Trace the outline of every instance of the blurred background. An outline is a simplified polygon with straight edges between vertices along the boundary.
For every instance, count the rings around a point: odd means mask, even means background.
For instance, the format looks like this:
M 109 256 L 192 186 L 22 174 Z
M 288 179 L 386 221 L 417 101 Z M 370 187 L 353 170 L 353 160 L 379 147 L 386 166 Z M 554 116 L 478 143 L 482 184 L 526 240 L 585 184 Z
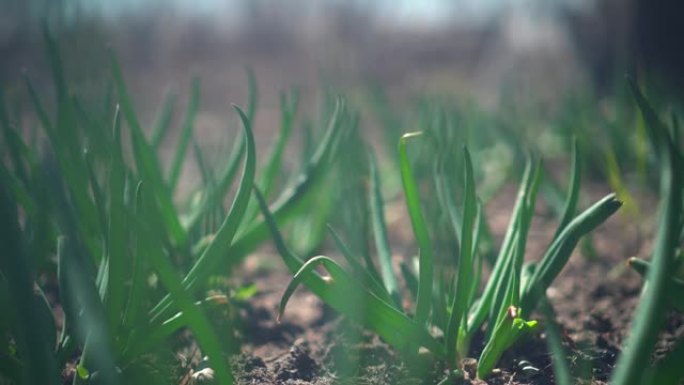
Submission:
M 299 0 L 284 1 L 243 0 L 0 0 L 0 83 L 10 90 L 20 82 L 20 74 L 25 70 L 39 84 L 50 85 L 40 27 L 45 20 L 61 44 L 66 69 L 79 93 L 102 89 L 110 73 L 107 49 L 112 46 L 119 56 L 144 122 L 152 119 L 167 89 L 186 96 L 193 74 L 204 80 L 198 130 L 223 116 L 230 103 L 244 103 L 247 94 L 245 68 L 253 68 L 258 80 L 260 94 L 259 127 L 278 121 L 278 92 L 298 85 L 305 111 L 325 85 L 363 102 L 368 90 L 380 85 L 392 99 L 401 100 L 419 94 L 458 95 L 488 108 L 497 108 L 503 95 L 515 95 L 515 101 L 551 108 L 569 93 L 579 90 L 599 96 L 610 93 L 626 73 L 651 72 L 676 93 L 681 87 L 681 72 L 684 67 L 679 6 L 676 1 L 616 0 Z

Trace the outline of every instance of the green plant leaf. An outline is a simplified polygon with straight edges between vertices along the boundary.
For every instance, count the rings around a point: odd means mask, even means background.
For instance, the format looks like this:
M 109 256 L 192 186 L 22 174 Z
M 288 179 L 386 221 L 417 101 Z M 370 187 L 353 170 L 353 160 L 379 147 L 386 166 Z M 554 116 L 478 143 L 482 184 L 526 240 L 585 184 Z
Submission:
M 107 294 L 106 303 L 109 325 L 113 330 L 117 330 L 121 322 L 125 302 L 127 274 L 132 269 L 126 249 L 128 242 L 128 227 L 126 209 L 124 200 L 125 196 L 126 167 L 123 160 L 120 121 L 118 107 L 115 114 L 112 132 L 114 147 L 111 152 L 111 156 L 108 169 L 108 207 L 107 240 L 106 244 L 107 250 L 107 256 L 108 276 L 106 292 Z
M 530 159 L 526 166 L 521 183 L 518 190 L 516 201 L 507 230 L 494 266 L 492 272 L 478 303 L 472 308 L 468 323 L 470 330 L 477 330 L 494 309 L 502 306 L 493 306 L 496 295 L 500 290 L 504 290 L 508 286 L 503 283 L 506 267 L 510 262 L 518 235 L 519 225 L 519 219 L 526 207 L 525 198 L 528 193 L 533 180 L 533 175 L 536 174 L 534 164 Z M 494 316 L 498 317 L 499 313 Z
M 541 304 L 541 311 L 543 312 L 545 321 L 545 328 L 547 336 L 547 345 L 551 354 L 551 358 L 553 366 L 555 380 L 558 385 L 573 385 L 570 368 L 570 364 L 568 360 L 568 355 L 562 345 L 561 332 L 555 321 L 555 314 L 550 304 L 545 298 Z
M 471 294 L 474 289 L 473 285 L 479 280 L 475 277 L 474 264 L 474 252 L 476 248 L 474 234 L 476 230 L 477 200 L 475 190 L 472 161 L 468 149 L 464 148 L 464 164 L 465 186 L 463 218 L 461 230 L 456 290 L 451 303 L 451 312 L 447 326 L 446 340 L 449 363 L 454 364 L 458 359 L 457 354 L 467 354 L 467 352 L 457 351 L 457 341 L 460 329 L 468 330 L 467 317 L 471 303 Z M 452 218 L 452 223 L 456 223 L 456 218 Z
M 420 205 L 420 199 L 416 182 L 412 172 L 407 152 L 406 145 L 408 140 L 422 134 L 419 132 L 403 134 L 399 144 L 400 166 L 404 191 L 406 202 L 414 233 L 420 249 L 420 261 L 418 287 L 415 315 L 415 319 L 417 323 L 427 325 L 429 315 L 431 308 L 433 281 L 433 252 L 429 234 Z
M 343 99 L 338 99 L 335 110 L 330 119 L 326 133 L 306 167 L 303 173 L 299 175 L 295 184 L 282 192 L 272 205 L 270 209 L 277 221 L 289 221 L 308 209 L 310 200 L 320 192 L 321 187 L 325 187 L 326 173 L 336 158 L 342 129 L 342 117 L 345 109 Z M 253 223 L 240 232 L 230 250 L 230 258 L 225 262 L 229 265 L 233 265 L 242 260 L 246 254 L 253 250 L 266 240 L 270 234 L 268 225 L 263 221 Z
M 177 99 L 176 95 L 171 92 L 167 92 L 161 109 L 157 117 L 151 140 L 151 145 L 158 151 L 161 144 L 167 135 L 172 122 L 173 114 Z
M 609 194 L 573 219 L 553 242 L 537 266 L 521 299 L 521 304 L 524 314 L 530 314 L 536 306 L 539 300 L 567 262 L 573 250 L 582 236 L 592 231 L 618 210 L 622 204 L 613 194 Z
M 215 236 L 213 241 L 194 264 L 183 280 L 183 285 L 187 291 L 195 288 L 198 282 L 204 281 L 211 275 L 221 259 L 229 255 L 233 239 L 242 221 L 249 200 L 254 179 L 256 164 L 256 159 L 254 139 L 250 123 L 242 110 L 238 107 L 234 106 L 242 121 L 245 136 L 246 148 L 246 154 L 243 174 L 229 213 Z M 169 298 L 165 297 L 151 311 L 153 321 L 158 320 L 170 305 Z
M 372 151 L 369 151 L 369 159 L 370 179 L 369 196 L 370 208 L 372 219 L 373 233 L 381 271 L 383 284 L 390 295 L 396 306 L 401 307 L 401 299 L 396 276 L 392 264 L 392 254 L 388 239 L 384 213 L 384 206 L 382 196 L 380 177 L 377 167 L 375 156 Z
M 146 256 L 158 275 L 162 283 L 170 293 L 172 301 L 182 313 L 183 323 L 189 326 L 203 351 L 209 358 L 211 367 L 215 372 L 218 383 L 224 385 L 231 385 L 234 379 L 231 371 L 223 355 L 224 350 L 221 346 L 215 331 L 205 313 L 192 300 L 191 292 L 186 289 L 167 255 L 163 251 L 162 245 L 154 238 L 153 233 L 149 228 L 148 224 L 139 222 L 137 228 L 143 232 L 141 239 Z M 144 196 L 142 200 L 146 212 L 153 215 L 157 208 L 151 200 Z
M 392 305 L 396 308 L 398 307 L 393 301 L 390 295 L 384 286 L 359 262 L 358 258 L 354 256 L 352 252 L 330 225 L 328 227 L 329 232 L 332 236 L 346 260 L 352 269 L 355 277 L 363 277 L 362 281 L 366 287 L 370 288 L 370 291 L 384 301 Z
M 277 248 L 286 265 L 290 268 L 294 268 L 295 277 L 289 286 L 279 308 L 283 310 L 289 296 L 299 283 L 304 284 L 333 308 L 375 331 L 390 344 L 401 351 L 412 351 L 423 345 L 438 356 L 444 356 L 443 348 L 421 325 L 410 319 L 387 303 L 364 289 L 337 264 L 329 258 L 324 256 L 315 257 L 305 263 L 300 258 L 289 251 L 284 242 L 273 217 L 260 192 L 255 188 L 255 194 L 271 231 Z M 330 274 L 332 279 L 324 279 L 312 269 L 319 264 L 323 264 Z
M 173 203 L 170 190 L 164 180 L 162 172 L 152 145 L 146 140 L 141 126 L 134 111 L 133 107 L 123 76 L 121 69 L 113 52 L 111 58 L 112 71 L 118 94 L 122 113 L 128 123 L 131 130 L 131 137 L 137 172 L 148 187 L 158 204 L 163 218 L 162 223 L 167 231 L 160 231 L 160 235 L 169 237 L 178 248 L 186 246 L 187 234 L 180 222 Z
M 664 320 L 667 295 L 675 265 L 676 250 L 679 246 L 679 236 L 682 230 L 682 202 L 684 182 L 681 175 L 682 157 L 672 141 L 667 129 L 657 116 L 636 85 L 630 81 L 631 88 L 638 105 L 646 121 L 651 140 L 656 154 L 660 157 L 661 200 L 659 211 L 659 216 L 653 256 L 647 278 L 649 284 L 642 292 L 639 304 L 636 310 L 629 337 L 626 342 L 627 347 L 619 357 L 617 365 L 610 382 L 617 385 L 627 385 L 643 383 L 646 370 L 644 363 L 648 361 L 658 337 L 659 330 Z
M 553 238 L 556 239 L 570 222 L 575 214 L 577 204 L 579 195 L 581 176 L 581 156 L 576 138 L 574 138 L 573 140 L 572 161 L 571 159 L 572 168 L 568 190 L 562 216 Z
M 170 172 L 168 180 L 168 185 L 171 191 L 175 191 L 177 187 L 185 157 L 193 134 L 194 126 L 194 122 L 197 112 L 200 96 L 200 81 L 198 77 L 192 78 L 191 94 L 185 119 L 182 126 L 180 136 L 175 154 L 171 164 Z
M 512 306 L 505 311 L 505 315 L 497 325 L 491 339 L 487 343 L 480 357 L 477 368 L 477 378 L 481 379 L 485 379 L 490 375 L 492 370 L 500 358 L 504 351 L 511 347 L 521 336 L 537 328 L 537 321 L 526 321 L 519 317 L 519 310 Z

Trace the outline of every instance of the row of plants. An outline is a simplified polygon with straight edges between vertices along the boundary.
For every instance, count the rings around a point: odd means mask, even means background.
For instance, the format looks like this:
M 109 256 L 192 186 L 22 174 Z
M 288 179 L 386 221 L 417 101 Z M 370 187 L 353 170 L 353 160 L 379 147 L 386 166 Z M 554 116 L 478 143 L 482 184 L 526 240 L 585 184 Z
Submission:
M 463 205 L 459 208 L 451 191 L 456 182 L 443 172 L 455 169 L 448 166 L 435 169 L 440 208 L 448 215 L 459 246 L 440 260 L 435 254 L 421 204 L 418 186 L 412 172 L 408 156 L 408 142 L 422 133 L 409 133 L 402 137 L 399 145 L 401 178 L 408 213 L 419 250 L 414 269 L 405 264 L 401 270 L 414 307 L 408 312 L 399 293 L 395 269 L 390 258 L 391 249 L 388 243 L 377 167 L 371 157 L 371 179 L 368 199 L 373 222 L 372 233 L 378 257 L 379 272 L 373 262 L 356 254 L 332 232 L 348 265 L 348 270 L 327 256 L 318 256 L 305 261 L 288 250 L 266 205 L 262 205 L 280 253 L 294 276 L 282 299 L 281 314 L 296 285 L 304 284 L 332 307 L 376 332 L 397 349 L 407 354 L 416 354 L 422 346 L 455 369 L 463 358 L 469 357 L 471 339 L 486 324 L 486 344 L 480 356 L 477 373 L 478 377 L 486 379 L 504 351 L 537 326 L 537 322 L 528 320 L 549 287 L 566 263 L 580 238 L 597 227 L 618 210 L 621 204 L 612 193 L 575 216 L 580 184 L 577 149 L 564 212 L 550 244 L 539 262 L 524 264 L 526 244 L 542 173 L 541 162 L 530 160 L 525 170 L 505 237 L 481 294 L 483 255 L 479 242 L 484 219 L 482 207 L 476 196 L 472 161 L 467 149 L 463 149 Z M 328 274 L 322 277 L 315 268 L 322 265 Z M 442 338 L 428 332 L 437 329 Z
M 50 104 L 26 76 L 26 89 L 40 130 L 28 130 L 6 101 L 0 99 L 0 127 L 3 139 L 0 183 L 0 308 L 8 309 L 0 319 L 0 378 L 15 384 L 57 384 L 73 375 L 73 384 L 172 383 L 180 377 L 174 353 L 181 348 L 180 332 L 190 330 L 220 384 L 235 383 L 227 357 L 240 351 L 233 308 L 241 294 L 211 278 L 226 274 L 272 237 L 282 260 L 294 277 L 282 297 L 279 318 L 296 287 L 302 283 L 336 311 L 376 333 L 409 361 L 419 356 L 442 362 L 450 369 L 444 383 L 458 381 L 463 359 L 478 353 L 477 377 L 488 378 L 504 352 L 538 328 L 535 309 L 543 313 L 558 384 L 573 382 L 546 294 L 582 237 L 592 232 L 623 205 L 613 193 L 580 211 L 580 178 L 587 153 L 596 156 L 579 138 L 572 146 L 567 192 L 563 192 L 513 129 L 504 134 L 482 113 L 471 119 L 467 130 L 458 126 L 462 114 L 451 112 L 435 101 L 422 101 L 417 124 L 424 131 L 399 134 L 402 120 L 383 106 L 388 142 L 399 140 L 396 157 L 378 159 L 360 132 L 360 115 L 339 98 L 326 97 L 319 122 L 302 125 L 301 168 L 287 171 L 282 160 L 297 126 L 298 96 L 297 90 L 281 95 L 281 123 L 275 144 L 259 168 L 252 126 L 258 105 L 256 78 L 250 73 L 247 109 L 234 108 L 242 130 L 226 157 L 210 163 L 193 131 L 201 94 L 199 79 L 193 80 L 188 105 L 170 166 L 160 164 L 160 150 L 172 128 L 173 98 L 168 98 L 152 130 L 142 128 L 116 57 L 111 54 L 112 84 L 101 100 L 84 100 L 69 91 L 56 41 L 44 33 L 56 95 Z M 677 383 L 684 375 L 678 365 L 684 352 L 681 340 L 670 355 L 652 367 L 647 366 L 668 306 L 681 310 L 682 277 L 675 274 L 681 265 L 682 217 L 681 149 L 678 125 L 665 126 L 634 84 L 630 84 L 660 171 L 661 210 L 653 257 L 650 262 L 634 259 L 630 262 L 647 280 L 632 332 L 615 372 L 612 384 Z M 384 196 L 403 196 L 418 253 L 397 264 L 389 241 Z M 483 205 L 515 174 L 522 175 L 504 240 L 498 248 L 492 238 Z M 526 247 L 540 191 L 556 210 L 558 225 L 544 253 L 528 263 Z M 190 152 L 203 180 L 185 205 L 174 204 L 184 165 Z M 510 157 L 500 161 L 501 175 L 491 178 L 491 150 L 500 143 L 511 148 Z M 325 256 L 307 257 L 322 246 L 328 232 L 345 262 Z M 472 346 L 476 335 L 484 334 L 483 346 Z M 54 306 L 63 308 L 63 317 L 55 317 Z M 382 187 L 385 181 L 399 181 L 398 186 Z M 524 163 L 524 169 L 506 166 Z M 492 273 L 484 277 L 485 263 Z

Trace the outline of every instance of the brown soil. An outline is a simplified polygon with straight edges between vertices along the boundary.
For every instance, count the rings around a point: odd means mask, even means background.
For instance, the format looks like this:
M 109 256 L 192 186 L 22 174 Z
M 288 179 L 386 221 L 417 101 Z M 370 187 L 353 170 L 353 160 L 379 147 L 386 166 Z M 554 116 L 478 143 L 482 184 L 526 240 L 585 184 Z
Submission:
M 428 360 L 406 362 L 390 347 L 371 332 L 363 330 L 337 314 L 306 289 L 298 289 L 289 304 L 281 323 L 276 322 L 277 305 L 290 277 L 281 267 L 278 255 L 268 252 L 247 261 L 243 269 L 247 280 L 255 283 L 259 291 L 242 314 L 245 321 L 243 353 L 233 359 L 238 384 L 435 384 L 444 379 L 448 371 L 442 364 Z M 626 336 L 633 311 L 637 304 L 642 282 L 638 275 L 627 268 L 624 262 L 631 255 L 648 256 L 650 235 L 642 229 L 653 227 L 622 214 L 608 221 L 592 237 L 594 254 L 576 252 L 548 293 L 556 312 L 574 374 L 586 384 L 606 384 Z M 475 380 L 475 359 L 464 360 L 465 378 L 449 380 L 442 384 L 554 384 L 553 371 L 542 326 L 541 330 L 518 345 L 504 355 L 493 375 L 487 381 Z M 529 259 L 538 259 L 555 227 L 550 210 L 541 203 L 530 236 L 528 251 Z M 505 230 L 512 197 L 508 188 L 488 205 L 488 215 L 494 232 L 499 239 Z M 666 352 L 674 340 L 684 335 L 684 318 L 672 315 L 668 319 L 654 355 L 654 359 Z M 591 187 L 592 200 L 605 194 L 604 188 Z M 477 357 L 483 341 L 474 341 L 472 354 Z M 655 207 L 653 199 L 645 199 L 644 207 Z

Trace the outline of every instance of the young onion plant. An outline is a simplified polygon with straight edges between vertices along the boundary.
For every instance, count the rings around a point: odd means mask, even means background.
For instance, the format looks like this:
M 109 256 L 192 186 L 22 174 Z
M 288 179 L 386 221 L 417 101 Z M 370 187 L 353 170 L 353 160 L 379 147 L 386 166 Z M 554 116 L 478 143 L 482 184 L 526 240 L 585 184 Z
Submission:
M 668 309 L 684 312 L 684 282 L 681 269 L 684 264 L 684 256 L 681 248 L 684 241 L 684 210 L 681 202 L 684 197 L 684 180 L 681 174 L 684 160 L 682 156 L 679 127 L 674 117 L 670 128 L 662 121 L 634 81 L 627 79 L 633 96 L 644 119 L 648 139 L 654 152 L 660 178 L 660 203 L 658 225 L 651 261 L 633 257 L 628 260 L 629 265 L 646 279 L 631 327 L 631 331 L 612 375 L 610 383 L 618 385 L 637 384 L 657 385 L 681 383 L 684 378 L 684 339 L 676 340 L 670 352 L 653 364 L 650 360 Z M 559 385 L 572 385 L 569 361 L 560 341 L 560 334 L 553 322 L 550 308 L 545 305 L 548 321 L 549 347 L 553 354 L 554 371 Z
M 684 197 L 684 179 L 681 173 L 684 165 L 679 128 L 675 118 L 670 127 L 663 123 L 634 82 L 629 80 L 630 87 L 648 129 L 649 142 L 656 155 L 656 163 L 660 170 L 660 202 L 659 217 L 652 258 L 649 262 L 634 258 L 630 259 L 630 265 L 648 280 L 643 289 L 625 349 L 619 358 L 611 383 L 619 385 L 638 384 L 678 384 L 684 377 L 684 369 L 681 364 L 684 357 L 684 339 L 679 338 L 671 352 L 653 366 L 645 365 L 649 361 L 669 307 L 683 312 L 684 283 L 681 272 L 684 261 L 681 248 L 684 241 L 684 210 L 681 202 Z
M 621 204 L 612 193 L 575 217 L 580 185 L 578 152 L 575 148 L 572 174 L 563 214 L 553 239 L 541 259 L 537 263 L 524 264 L 527 237 L 533 215 L 538 187 L 542 176 L 540 162 L 528 162 L 518 192 L 515 207 L 491 274 L 480 292 L 483 259 L 478 248 L 484 213 L 477 199 L 472 161 L 467 148 L 463 152 L 463 204 L 459 208 L 447 183 L 441 184 L 440 205 L 449 216 L 460 243 L 453 256 L 447 256 L 449 266 L 435 270 L 436 257 L 421 206 L 421 196 L 409 162 L 408 143 L 421 136 L 421 132 L 404 134 L 399 143 L 400 171 L 408 213 L 419 250 L 416 272 L 403 264 L 401 271 L 411 299 L 403 298 L 391 258 L 391 250 L 387 236 L 380 182 L 374 158 L 370 157 L 370 179 L 369 198 L 373 232 L 378 256 L 379 269 L 372 263 L 357 256 L 332 232 L 348 265 L 346 269 L 328 256 L 318 256 L 305 261 L 288 249 L 258 189 L 255 192 L 278 249 L 293 278 L 282 297 L 279 310 L 281 316 L 290 297 L 297 286 L 303 284 L 336 310 L 374 331 L 395 348 L 409 356 L 425 348 L 456 370 L 462 358 L 470 356 L 473 336 L 486 324 L 486 341 L 478 362 L 477 377 L 486 378 L 496 365 L 501 355 L 525 334 L 535 329 L 537 322 L 529 318 L 550 285 L 563 268 L 581 237 L 594 229 L 617 211 Z M 411 302 L 415 305 L 408 309 L 401 304 Z M 320 266 L 326 271 L 325 275 L 317 271 Z M 452 273 L 442 274 L 446 269 Z
M 193 126 L 199 103 L 200 83 L 195 79 L 177 147 L 168 172 L 160 164 L 159 149 L 171 125 L 172 97 L 166 104 L 149 139 L 136 114 L 117 59 L 112 54 L 113 86 L 101 105 L 70 93 L 55 40 L 46 32 L 47 51 L 56 93 L 54 114 L 47 107 L 30 79 L 26 78 L 29 96 L 43 133 L 27 140 L 19 119 L 11 115 L 4 101 L 0 99 L 0 154 L 0 243 L 3 255 L 0 259 L 0 306 L 6 311 L 0 319 L 0 380 L 18 384 L 61 384 L 61 372 L 77 358 L 74 384 L 174 383 L 174 346 L 181 330 L 190 330 L 213 370 L 218 384 L 232 384 L 233 378 L 226 356 L 238 349 L 229 320 L 227 330 L 218 331 L 209 315 L 218 306 L 225 310 L 230 299 L 225 296 L 206 296 L 209 278 L 217 274 L 217 267 L 234 266 L 269 237 L 268 227 L 248 209 L 254 181 L 276 198 L 271 210 L 283 222 L 302 216 L 336 155 L 337 144 L 341 139 L 341 121 L 346 111 L 339 100 L 323 138 L 294 184 L 285 190 L 271 180 L 280 173 L 280 157 L 292 124 L 296 103 L 284 101 L 280 144 L 274 151 L 266 171 L 257 174 L 255 146 L 251 125 L 257 102 L 254 77 L 250 75 L 250 99 L 246 113 L 236 106 L 243 133 L 235 142 L 234 151 L 217 167 L 211 167 L 194 139 Z M 183 212 L 172 202 L 180 182 L 180 171 L 192 144 L 203 181 L 197 201 Z M 55 317 L 45 295 L 43 280 L 56 274 L 63 315 L 61 331 L 55 327 Z M 238 188 L 230 206 L 224 204 L 232 186 Z M 34 144 L 45 137 L 46 144 L 39 148 Z

